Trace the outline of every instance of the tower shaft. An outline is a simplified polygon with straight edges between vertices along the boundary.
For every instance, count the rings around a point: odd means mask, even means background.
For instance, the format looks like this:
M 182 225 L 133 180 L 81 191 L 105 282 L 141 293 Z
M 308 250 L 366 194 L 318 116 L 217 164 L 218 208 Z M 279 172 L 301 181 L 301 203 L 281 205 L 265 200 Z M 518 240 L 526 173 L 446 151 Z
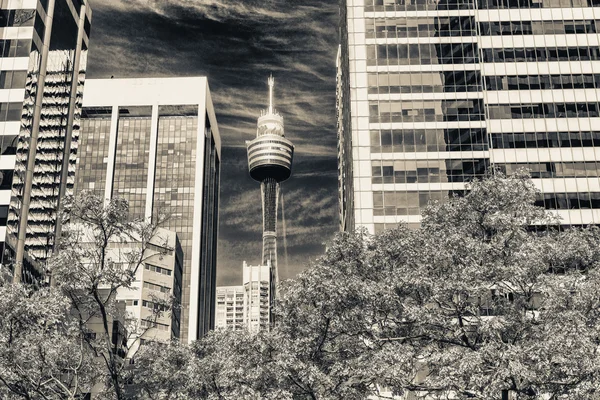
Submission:
M 277 267 L 277 234 L 276 229 L 279 192 L 280 184 L 273 178 L 265 178 L 261 183 L 262 210 L 263 212 L 263 236 L 262 265 L 266 265 L 269 260 L 272 267 L 275 271 Z

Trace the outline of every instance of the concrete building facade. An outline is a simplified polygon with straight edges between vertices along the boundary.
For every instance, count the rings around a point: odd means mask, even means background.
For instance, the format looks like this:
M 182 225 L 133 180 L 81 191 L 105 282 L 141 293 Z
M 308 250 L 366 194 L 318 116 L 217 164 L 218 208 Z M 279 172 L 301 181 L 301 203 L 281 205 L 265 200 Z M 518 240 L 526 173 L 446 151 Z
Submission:
M 216 263 L 221 146 L 219 131 L 206 77 L 187 78 L 125 79 L 109 79 L 87 80 L 84 100 L 81 135 L 79 142 L 75 192 L 90 190 L 108 199 L 118 196 L 129 201 L 131 218 L 146 219 L 156 218 L 166 212 L 170 217 L 162 226 L 177 233 L 183 252 L 182 301 L 180 338 L 185 341 L 195 340 L 214 328 L 214 315 L 216 280 Z
M 252 266 L 244 262 L 243 267 L 243 284 L 245 296 L 245 324 L 247 329 L 253 333 L 270 329 L 270 321 L 273 320 L 272 315 L 271 292 L 272 288 L 271 283 L 272 276 L 271 271 L 271 267 L 268 262 L 267 265 Z
M 142 263 L 138 268 L 131 288 L 118 288 L 116 295 L 116 300 L 125 304 L 125 310 L 128 316 L 132 318 L 133 326 L 128 326 L 128 344 L 129 356 L 134 355 L 141 343 L 146 340 L 166 342 L 180 337 L 181 311 L 176 305 L 181 304 L 183 263 L 183 252 L 175 231 L 159 228 L 145 250 Z M 122 243 L 116 243 L 109 246 L 108 256 L 117 262 L 127 260 L 134 247 L 124 247 Z M 172 298 L 176 306 L 167 311 L 165 305 L 171 303 Z
M 237 286 L 221 286 L 217 287 L 216 296 L 216 310 L 215 329 L 224 329 L 240 331 L 246 329 L 245 320 L 245 309 L 246 305 L 245 296 L 245 290 L 243 286 L 239 285 Z
M 217 329 L 244 330 L 255 333 L 269 329 L 271 319 L 271 289 L 272 269 L 269 264 L 256 266 L 248 265 L 244 260 L 243 267 L 243 284 L 239 286 L 223 286 L 217 288 L 216 321 L 215 325 Z

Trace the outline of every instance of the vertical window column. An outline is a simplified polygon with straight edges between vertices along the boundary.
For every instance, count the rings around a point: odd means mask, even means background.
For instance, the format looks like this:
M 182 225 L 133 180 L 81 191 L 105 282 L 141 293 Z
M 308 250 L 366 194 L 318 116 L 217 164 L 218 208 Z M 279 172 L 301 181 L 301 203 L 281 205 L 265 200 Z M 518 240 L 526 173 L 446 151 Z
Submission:
M 159 119 L 158 105 L 152 105 L 151 120 L 150 143 L 148 166 L 148 170 L 145 211 L 145 218 L 149 221 L 152 219 L 154 192 L 156 169 L 157 152 L 158 130 L 158 117 Z

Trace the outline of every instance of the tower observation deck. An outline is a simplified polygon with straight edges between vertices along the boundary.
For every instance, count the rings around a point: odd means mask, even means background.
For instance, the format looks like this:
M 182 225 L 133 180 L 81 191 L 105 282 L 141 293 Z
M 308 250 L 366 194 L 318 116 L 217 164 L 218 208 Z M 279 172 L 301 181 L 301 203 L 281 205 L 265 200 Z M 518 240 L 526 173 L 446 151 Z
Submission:
M 257 137 L 253 140 L 246 142 L 247 147 L 249 171 L 252 178 L 261 184 L 262 209 L 263 213 L 263 236 L 262 265 L 266 265 L 270 262 L 272 274 L 272 286 L 277 281 L 277 234 L 276 230 L 278 202 L 280 187 L 280 183 L 290 178 L 294 147 L 291 141 L 284 137 L 284 126 L 283 117 L 274 110 L 273 96 L 274 80 L 272 76 L 268 78 L 269 92 L 269 104 L 268 109 L 262 111 L 257 124 Z

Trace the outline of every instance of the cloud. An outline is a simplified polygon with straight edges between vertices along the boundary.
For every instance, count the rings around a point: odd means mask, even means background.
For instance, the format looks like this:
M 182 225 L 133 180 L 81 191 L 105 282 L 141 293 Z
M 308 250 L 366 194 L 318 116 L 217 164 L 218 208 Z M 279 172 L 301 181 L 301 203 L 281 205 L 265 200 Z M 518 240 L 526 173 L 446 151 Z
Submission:
M 267 106 L 267 76 L 272 72 L 276 80 L 275 96 L 276 107 L 285 119 L 286 135 L 295 144 L 295 156 L 292 176 L 284 185 L 288 259 L 288 265 L 284 265 L 283 238 L 279 240 L 280 277 L 291 277 L 306 266 L 306 260 L 316 258 L 337 228 L 337 183 L 335 115 L 335 58 L 338 44 L 337 31 L 338 5 L 334 2 L 306 0 L 99 0 L 91 4 L 94 12 L 89 57 L 88 78 L 125 77 L 207 76 L 222 138 L 222 159 L 218 275 L 218 284 L 236 284 L 240 279 L 242 260 L 257 264 L 261 257 L 262 227 L 259 184 L 251 179 L 248 174 L 245 141 L 256 136 L 256 121 L 261 109 Z
M 284 13 L 276 11 L 273 7 L 264 7 L 275 2 L 269 1 L 263 1 L 259 2 L 243 0 L 234 1 L 196 0 L 133 0 L 134 3 L 146 5 L 158 13 L 164 13 L 178 9 L 189 12 L 191 11 L 196 13 L 203 18 L 221 22 L 248 17 L 257 18 L 267 18 L 271 19 L 284 20 L 290 17 Z

